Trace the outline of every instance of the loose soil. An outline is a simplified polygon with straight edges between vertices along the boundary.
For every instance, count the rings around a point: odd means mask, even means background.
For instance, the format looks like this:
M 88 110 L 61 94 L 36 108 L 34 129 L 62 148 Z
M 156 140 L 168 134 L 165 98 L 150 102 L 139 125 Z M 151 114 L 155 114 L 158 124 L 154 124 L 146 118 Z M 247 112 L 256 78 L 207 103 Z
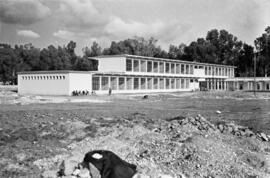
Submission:
M 270 166 L 270 146 L 268 142 L 262 142 L 255 138 L 244 138 L 222 133 L 201 131 L 192 126 L 180 126 L 176 133 L 167 131 L 173 121 L 169 120 L 178 116 L 185 117 L 194 117 L 199 114 L 212 123 L 231 122 L 252 128 L 254 132 L 261 131 L 270 135 L 270 106 L 268 94 L 262 93 L 258 94 L 256 98 L 250 93 L 210 92 L 162 94 L 149 95 L 148 99 L 142 99 L 143 95 L 123 95 L 101 96 L 71 97 L 49 97 L 62 102 L 57 103 L 39 102 L 46 97 L 20 96 L 15 93 L 5 91 L 0 100 L 5 100 L 0 106 L 0 167 L 0 177 L 39 177 L 54 173 L 58 169 L 59 163 L 69 155 L 79 155 L 80 160 L 84 153 L 93 149 L 108 149 L 115 152 L 125 159 L 138 165 L 143 173 L 152 175 L 163 174 L 169 174 L 175 176 L 183 174 L 189 177 L 262 177 L 269 176 Z M 155 132 L 157 128 L 161 128 L 161 132 Z M 27 98 L 29 102 L 24 102 L 23 97 Z M 69 102 L 73 100 L 83 102 Z M 19 102 L 5 102 L 7 101 L 21 101 Z

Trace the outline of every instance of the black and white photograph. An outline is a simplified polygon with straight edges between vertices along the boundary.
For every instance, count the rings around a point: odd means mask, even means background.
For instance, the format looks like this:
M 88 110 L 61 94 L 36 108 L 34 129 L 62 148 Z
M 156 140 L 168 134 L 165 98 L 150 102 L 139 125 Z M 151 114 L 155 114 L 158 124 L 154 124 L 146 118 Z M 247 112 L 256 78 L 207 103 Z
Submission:
M 0 178 L 270 178 L 270 0 L 0 0 Z

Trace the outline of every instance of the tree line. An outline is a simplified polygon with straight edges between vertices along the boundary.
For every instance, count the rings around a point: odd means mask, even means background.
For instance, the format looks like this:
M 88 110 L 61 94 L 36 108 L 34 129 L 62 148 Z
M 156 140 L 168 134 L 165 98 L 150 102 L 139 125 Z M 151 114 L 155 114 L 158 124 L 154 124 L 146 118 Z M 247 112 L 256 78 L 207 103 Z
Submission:
M 270 48 L 270 38 L 268 35 L 270 31 L 270 27 L 267 27 L 264 33 L 254 41 L 255 49 L 252 46 L 241 41 L 237 37 L 225 30 L 219 30 L 215 29 L 208 31 L 205 38 L 199 38 L 188 45 L 184 44 L 174 45 L 170 45 L 167 51 L 163 49 L 157 44 L 158 40 L 152 37 L 148 39 L 141 37 L 135 37 L 116 42 L 117 41 L 112 41 L 110 47 L 102 49 L 97 42 L 93 42 L 90 47 L 87 46 L 82 49 L 84 55 L 80 56 L 75 53 L 76 43 L 77 42 L 71 41 L 66 45 L 56 47 L 52 45 L 42 49 L 37 48 L 30 44 L 12 46 L 8 44 L 0 44 L 0 81 L 6 84 L 16 84 L 17 80 L 17 72 L 24 71 L 53 70 L 79 70 L 84 71 L 93 70 L 97 70 L 97 61 L 88 58 L 101 55 L 108 55 L 127 54 L 154 57 L 193 61 L 207 63 L 211 63 L 229 65 L 233 65 L 237 67 L 236 72 L 236 76 L 249 77 L 253 76 L 254 72 L 254 55 L 256 56 L 257 68 L 256 72 L 257 76 L 268 76 L 270 73 L 270 62 L 269 58 Z

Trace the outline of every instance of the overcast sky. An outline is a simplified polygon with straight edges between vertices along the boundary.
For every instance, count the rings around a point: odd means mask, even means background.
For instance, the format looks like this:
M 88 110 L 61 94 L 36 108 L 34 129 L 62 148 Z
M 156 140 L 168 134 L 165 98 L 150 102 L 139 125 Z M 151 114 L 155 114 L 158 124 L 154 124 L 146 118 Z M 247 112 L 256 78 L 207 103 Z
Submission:
M 92 42 L 96 41 L 103 47 L 107 47 L 112 40 L 121 40 L 133 37 L 136 35 L 148 38 L 152 36 L 159 40 L 158 44 L 167 50 L 168 44 L 173 44 L 178 45 L 182 43 L 188 44 L 200 37 L 205 37 L 207 32 L 212 29 L 225 29 L 239 38 L 239 39 L 252 45 L 255 38 L 261 35 L 264 31 L 265 27 L 270 25 L 270 0 L 0 0 L 0 43 L 18 44 L 22 44 L 31 42 L 34 46 L 42 48 L 50 44 L 62 46 L 72 40 L 77 43 L 77 53 L 81 55 L 81 49 L 86 46 L 91 46 Z

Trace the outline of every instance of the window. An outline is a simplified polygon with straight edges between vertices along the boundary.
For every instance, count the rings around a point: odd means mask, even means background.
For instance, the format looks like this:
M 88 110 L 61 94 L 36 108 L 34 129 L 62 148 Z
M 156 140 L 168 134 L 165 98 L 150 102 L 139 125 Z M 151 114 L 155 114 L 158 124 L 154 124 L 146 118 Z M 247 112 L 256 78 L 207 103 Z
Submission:
M 58 76 L 56 76 L 56 79 L 58 79 Z
M 160 78 L 159 83 L 159 89 L 164 89 L 164 79 L 162 78 Z
M 158 78 L 154 78 L 154 89 L 158 89 Z
M 125 78 L 123 77 L 119 77 L 118 80 L 118 86 L 119 90 L 124 90 L 125 88 Z
M 188 89 L 190 86 L 190 79 L 186 79 L 186 88 Z
M 146 72 L 146 61 L 144 60 L 139 61 L 141 62 L 141 72 Z
M 139 88 L 139 78 L 134 78 L 134 86 L 133 84 L 134 90 L 138 90 Z
M 176 74 L 180 74 L 180 64 L 176 64 Z
M 166 89 L 170 89 L 170 79 L 168 78 L 166 78 Z
M 171 73 L 174 74 L 175 72 L 175 64 L 173 63 L 171 63 Z
M 266 90 L 269 90 L 270 88 L 270 86 L 268 82 L 266 85 Z
M 144 90 L 146 89 L 146 78 L 141 78 L 141 89 Z
M 181 79 L 181 89 L 184 89 L 185 87 L 185 81 L 182 77 Z
M 176 84 L 175 88 L 178 89 L 180 89 L 180 79 L 178 77 L 176 80 Z
M 219 68 L 219 76 L 223 75 L 221 73 L 221 68 Z
M 152 88 L 152 78 L 147 78 L 147 89 L 151 90 Z
M 54 81 L 55 80 L 55 76 L 53 76 Z
M 211 75 L 211 71 L 212 69 L 209 65 L 208 70 L 208 75 Z
M 59 76 L 60 81 L 62 78 L 62 76 Z
M 164 62 L 159 62 L 159 73 L 164 73 Z
M 189 74 L 189 65 L 186 65 L 186 74 Z
M 166 63 L 165 66 L 166 70 L 165 68 L 166 73 L 169 73 L 170 71 L 170 63 Z
M 137 60 L 133 60 L 133 71 L 135 72 L 139 72 L 139 61 Z
M 194 72 L 193 65 L 190 65 L 190 74 L 194 74 Z
M 132 78 L 128 77 L 127 80 L 127 84 L 126 89 L 128 90 L 132 90 Z
M 225 68 L 225 76 L 229 75 L 227 73 L 227 68 Z
M 63 80 L 65 80 L 65 76 L 63 76 Z
M 184 74 L 185 68 L 185 64 L 181 64 L 181 74 Z
M 92 80 L 92 90 L 99 90 L 100 88 L 100 80 L 99 82 L 100 78 L 101 77 L 93 77 Z
M 110 81 L 111 87 L 112 90 L 117 90 L 117 78 L 115 77 L 111 77 L 110 79 L 111 83 Z
M 171 89 L 175 89 L 175 79 L 173 78 L 171 78 Z
M 157 73 L 158 73 L 158 62 L 154 62 L 154 67 L 153 65 L 154 69 L 154 72 Z
M 102 90 L 108 90 L 109 89 L 109 85 L 108 80 L 109 82 L 108 77 L 103 77 L 101 78 L 101 82 L 102 88 L 101 86 Z
M 34 76 L 35 81 L 36 80 L 36 76 Z
M 132 71 L 132 60 L 130 59 L 126 59 L 126 71 Z
M 218 74 L 218 68 L 214 68 L 216 69 L 215 72 L 216 77 Z
M 147 72 L 152 72 L 152 61 L 147 61 Z
M 44 81 L 46 78 L 46 76 L 43 76 Z
M 205 67 L 205 75 L 208 75 L 208 69 L 209 68 Z

